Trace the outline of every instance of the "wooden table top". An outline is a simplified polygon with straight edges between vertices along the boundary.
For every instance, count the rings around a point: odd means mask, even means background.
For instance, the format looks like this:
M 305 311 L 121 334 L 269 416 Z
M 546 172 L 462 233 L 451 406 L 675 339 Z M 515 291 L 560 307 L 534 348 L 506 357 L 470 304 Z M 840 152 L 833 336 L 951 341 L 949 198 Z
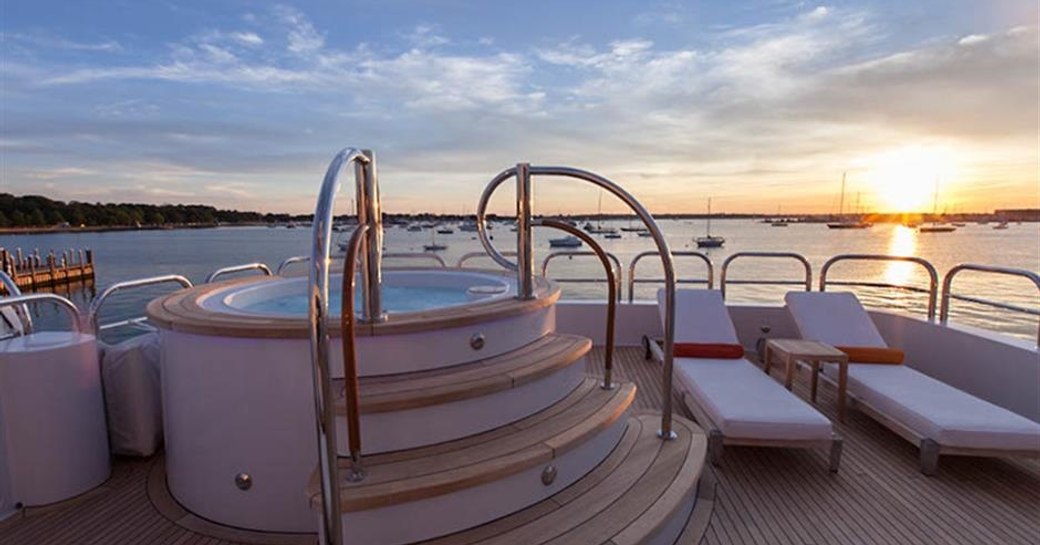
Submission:
M 817 341 L 798 339 L 768 339 L 767 342 L 770 349 L 789 355 L 805 358 L 836 359 L 836 360 L 847 359 L 847 355 L 843 352 L 827 344 Z

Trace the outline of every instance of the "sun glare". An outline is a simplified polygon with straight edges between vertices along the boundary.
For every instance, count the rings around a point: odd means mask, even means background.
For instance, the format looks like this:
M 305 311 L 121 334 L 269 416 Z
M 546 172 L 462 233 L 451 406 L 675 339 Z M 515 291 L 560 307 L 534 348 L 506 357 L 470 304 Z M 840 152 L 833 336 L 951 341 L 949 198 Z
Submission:
M 903 212 L 926 211 L 932 209 L 933 195 L 937 182 L 949 178 L 951 171 L 951 155 L 946 149 L 931 147 L 911 147 L 895 150 L 875 157 L 870 163 L 868 178 L 877 194 L 877 200 L 880 204 L 883 212 Z

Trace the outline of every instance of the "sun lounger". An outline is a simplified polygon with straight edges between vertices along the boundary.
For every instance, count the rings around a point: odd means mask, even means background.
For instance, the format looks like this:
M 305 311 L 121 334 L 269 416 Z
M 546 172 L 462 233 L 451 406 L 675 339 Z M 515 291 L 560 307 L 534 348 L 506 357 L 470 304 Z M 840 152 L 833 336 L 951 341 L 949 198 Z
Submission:
M 829 448 L 830 471 L 836 472 L 840 463 L 842 440 L 828 419 L 743 357 L 733 358 L 676 357 L 674 370 L 678 388 L 685 402 L 701 425 L 708 428 L 710 457 L 713 463 L 719 464 L 724 445 L 740 445 L 797 448 Z M 739 346 L 735 330 L 719 292 L 712 290 L 679 290 L 676 294 L 676 342 L 686 346 L 709 344 Z M 658 294 L 659 307 L 663 309 L 662 292 Z
M 933 475 L 937 469 L 939 455 L 1008 456 L 1040 456 L 1040 424 L 964 392 L 926 375 L 906 364 L 850 363 L 848 373 L 848 392 L 860 410 L 920 448 L 922 473 Z M 793 292 L 786 295 L 787 307 L 802 337 L 841 347 L 887 348 L 887 345 L 867 313 L 853 294 Z M 833 381 L 837 375 L 837 367 L 830 365 L 824 367 L 823 376 Z

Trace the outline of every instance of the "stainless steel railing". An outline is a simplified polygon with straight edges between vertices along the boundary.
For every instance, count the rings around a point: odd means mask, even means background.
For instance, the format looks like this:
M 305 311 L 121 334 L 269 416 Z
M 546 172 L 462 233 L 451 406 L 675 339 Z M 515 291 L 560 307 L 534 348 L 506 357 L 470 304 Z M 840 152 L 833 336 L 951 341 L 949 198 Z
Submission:
M 358 482 L 364 479 L 365 475 L 361 458 L 360 403 L 360 388 L 358 366 L 356 334 L 355 295 L 356 270 L 358 265 L 358 255 L 371 225 L 363 224 L 357 227 L 351 237 L 347 247 L 342 278 L 341 318 L 341 335 L 344 366 L 344 387 L 348 428 L 348 445 L 351 462 L 351 470 L 347 477 L 347 481 Z
M 613 253 L 603 252 L 613 273 L 608 278 L 614 283 L 610 291 L 619 302 L 621 298 L 622 268 L 620 260 Z M 540 272 L 543 277 L 548 277 L 547 271 L 549 265 L 552 261 L 562 257 L 589 256 L 599 256 L 601 248 L 593 248 L 593 251 L 580 251 L 582 250 L 552 252 L 543 259 Z M 608 281 L 602 278 L 578 277 L 567 277 L 563 278 L 555 278 L 554 281 L 558 283 L 602 283 Z M 543 222 L 563 223 L 548 219 L 544 220 L 534 220 L 536 224 L 546 224 Z M 575 231 L 559 228 L 569 233 L 573 233 Z M 585 241 L 585 237 L 574 235 Z
M 360 259 L 362 287 L 362 320 L 368 322 L 380 321 L 385 318 L 382 312 L 380 295 L 381 283 L 382 221 L 375 156 L 371 151 L 345 148 L 335 155 L 329 165 L 320 188 L 314 215 L 308 286 L 309 309 L 308 319 L 319 471 L 322 496 L 322 539 L 325 543 L 342 544 L 342 527 L 339 492 L 339 470 L 337 464 L 335 420 L 333 410 L 333 396 L 329 363 L 330 338 L 328 329 L 329 273 L 332 241 L 333 205 L 340 186 L 339 176 L 344 167 L 354 166 L 358 225 L 368 225 L 364 231 L 363 252 Z
M 608 288 L 605 345 L 604 370 L 604 378 L 601 388 L 607 390 L 615 389 L 615 385 L 612 379 L 613 373 L 613 362 L 615 349 L 616 305 L 620 297 L 620 277 L 621 265 L 616 257 L 606 252 L 593 238 L 583 231 L 567 223 L 558 220 L 548 219 L 534 220 L 534 225 L 549 227 L 566 232 L 580 239 L 591 248 L 593 252 L 579 252 L 583 255 L 590 253 L 598 257 L 605 271 Z M 542 269 L 543 277 L 553 253 L 543 261 Z
M 825 292 L 828 285 L 895 289 L 928 294 L 927 313 L 928 321 L 934 321 L 936 312 L 936 304 L 939 281 L 937 270 L 931 263 L 920 257 L 877 254 L 840 254 L 831 258 L 824 263 L 820 271 L 819 290 Z M 828 280 L 828 272 L 833 265 L 841 261 L 860 260 L 894 262 L 907 262 L 919 265 L 926 270 L 929 276 L 929 289 L 909 285 L 884 282 L 854 281 L 840 281 Z
M 279 276 L 283 275 L 283 274 L 288 267 L 296 263 L 302 263 L 311 261 L 309 256 L 292 256 L 281 261 L 275 270 L 275 274 Z
M 258 262 L 250 263 L 221 268 L 213 272 L 206 278 L 205 283 L 211 283 L 221 276 L 234 273 L 255 270 L 259 270 L 266 276 L 272 276 L 273 274 L 271 270 L 266 264 Z
M 707 279 L 691 279 L 675 278 L 675 284 L 706 284 L 709 290 L 714 287 L 714 265 L 709 256 L 701 252 L 693 251 L 676 251 L 671 254 L 675 257 L 697 257 L 705 263 L 707 268 Z M 646 251 L 635 255 L 629 265 L 628 274 L 628 303 L 634 302 L 634 292 L 636 283 L 662 283 L 666 280 L 663 278 L 655 278 L 637 279 L 636 272 L 636 265 L 643 259 L 647 257 L 660 255 L 655 251 Z
M 102 331 L 122 327 L 143 324 L 148 318 L 143 316 L 101 325 L 99 319 L 99 313 L 106 301 L 115 293 L 134 288 L 169 283 L 176 283 L 185 288 L 193 287 L 192 283 L 186 277 L 179 275 L 164 275 L 116 283 L 109 287 L 93 300 L 89 308 L 87 316 L 89 326 L 96 336 Z
M 526 163 L 520 163 L 515 167 L 504 170 L 489 182 L 479 200 L 477 210 L 477 228 L 479 240 L 492 259 L 505 268 L 517 272 L 518 297 L 524 299 L 533 297 L 534 261 L 532 243 L 532 203 L 531 186 L 532 176 L 550 176 L 571 178 L 591 183 L 609 192 L 621 200 L 635 213 L 650 232 L 661 258 L 666 279 L 666 293 L 664 324 L 665 357 L 662 368 L 663 407 L 661 428 L 657 434 L 663 439 L 672 439 L 677 436 L 672 430 L 672 392 L 674 360 L 673 356 L 675 328 L 675 268 L 670 248 L 663 233 L 653 217 L 637 199 L 617 184 L 595 173 L 568 167 L 542 166 L 533 167 Z M 510 261 L 495 248 L 488 235 L 486 221 L 486 209 L 495 190 L 508 179 L 516 179 L 517 262 Z
M 976 297 L 952 294 L 951 290 L 954 278 L 963 271 L 970 271 L 1021 277 L 1031 280 L 1040 291 L 1040 275 L 1031 271 L 1020 269 L 996 266 L 973 264 L 959 264 L 949 270 L 943 280 L 941 295 L 941 305 L 939 315 L 940 324 L 946 325 L 949 317 L 950 303 L 953 299 L 970 302 L 995 308 L 1029 314 L 1035 316 L 1040 316 L 1040 310 Z M 1040 347 L 1040 326 L 1038 326 L 1037 342 Z
M 493 259 L 486 251 L 484 252 L 469 252 L 459 257 L 455 265 L 456 268 L 463 268 L 467 262 L 482 258 Z M 507 251 L 505 252 L 501 252 L 501 255 L 508 257 L 516 257 L 516 252 Z M 501 264 L 493 260 L 494 264 L 501 266 Z
M 806 291 L 812 291 L 812 268 L 808 260 L 800 254 L 791 252 L 737 252 L 727 257 L 722 266 L 720 280 L 720 291 L 723 298 L 725 298 L 727 284 L 754 285 L 803 285 Z M 797 261 L 803 266 L 805 273 L 804 280 L 797 281 L 793 280 L 775 279 L 735 280 L 728 278 L 728 270 L 733 261 L 748 257 L 775 259 L 792 259 Z
M 17 305 L 14 311 L 21 326 L 21 334 L 28 334 L 32 332 L 33 328 L 33 324 L 32 317 L 27 305 Z M 22 292 L 15 282 L 6 272 L 0 271 L 0 281 L 5 287 L 8 296 L 21 296 Z M 19 334 L 16 330 L 15 335 Z
M 447 264 L 441 256 L 432 253 L 418 252 L 397 252 L 393 253 L 384 253 L 382 256 L 384 260 L 389 259 L 399 259 L 428 260 L 435 261 L 442 268 L 448 268 Z
M 77 333 L 81 333 L 83 329 L 81 318 L 78 308 L 69 300 L 63 297 L 49 293 L 37 293 L 31 294 L 18 295 L 0 298 L 0 307 L 13 306 L 19 306 L 41 302 L 52 302 L 69 314 L 72 327 Z

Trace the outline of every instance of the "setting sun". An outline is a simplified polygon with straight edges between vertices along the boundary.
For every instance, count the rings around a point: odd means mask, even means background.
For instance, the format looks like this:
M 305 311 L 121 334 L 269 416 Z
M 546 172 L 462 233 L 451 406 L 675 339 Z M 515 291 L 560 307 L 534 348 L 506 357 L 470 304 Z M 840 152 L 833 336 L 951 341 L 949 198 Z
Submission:
M 930 210 L 932 206 L 932 198 L 938 181 L 949 178 L 952 166 L 951 154 L 945 148 L 927 147 L 909 147 L 896 150 L 877 156 L 872 160 L 868 177 L 877 194 L 878 199 L 885 212 L 909 212 Z

